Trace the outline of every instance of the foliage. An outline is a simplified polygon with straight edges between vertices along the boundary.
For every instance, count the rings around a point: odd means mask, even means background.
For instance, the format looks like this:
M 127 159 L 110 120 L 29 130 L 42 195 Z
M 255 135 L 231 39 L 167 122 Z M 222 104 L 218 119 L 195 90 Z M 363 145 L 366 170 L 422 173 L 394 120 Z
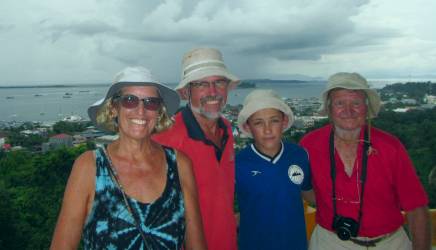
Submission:
M 32 150 L 36 150 L 40 147 L 42 143 L 47 141 L 47 138 L 41 135 L 37 134 L 24 134 L 20 132 L 27 130 L 33 130 L 40 127 L 39 123 L 26 122 L 21 125 L 17 127 L 8 128 L 1 132 L 6 133 L 7 140 L 5 141 L 13 146 L 21 146 Z
M 86 150 L 85 146 L 77 148 L 64 148 L 43 154 L 34 154 L 24 151 L 10 152 L 4 155 L 0 160 L 0 223 L 2 227 L 0 231 L 0 249 L 47 249 L 49 245 L 60 207 L 66 182 L 74 160 L 77 156 Z
M 53 132 L 57 134 L 60 133 L 68 133 L 81 132 L 85 130 L 86 130 L 87 127 L 91 125 L 91 122 L 75 122 L 59 121 L 53 125 Z
M 12 237 L 5 237 L 15 230 L 13 223 L 15 217 L 15 212 L 12 207 L 11 198 L 4 185 L 3 182 L 0 182 L 0 226 L 1 224 L 0 231 L 0 249 L 13 249 L 14 243 Z
M 394 97 L 398 99 L 407 98 L 411 98 L 416 100 L 421 104 L 425 94 L 436 95 L 436 83 L 426 82 L 408 82 L 404 84 L 400 83 L 385 86 L 380 92 L 380 94 L 383 100 L 387 100 L 391 97 Z
M 29 135 L 25 135 L 18 132 L 13 131 L 13 132 L 8 133 L 7 138 L 7 143 L 11 144 L 13 146 L 21 146 L 29 149 L 36 150 L 40 147 L 42 143 L 47 141 L 48 139 L 47 138 L 40 135 L 32 135 L 34 134 Z

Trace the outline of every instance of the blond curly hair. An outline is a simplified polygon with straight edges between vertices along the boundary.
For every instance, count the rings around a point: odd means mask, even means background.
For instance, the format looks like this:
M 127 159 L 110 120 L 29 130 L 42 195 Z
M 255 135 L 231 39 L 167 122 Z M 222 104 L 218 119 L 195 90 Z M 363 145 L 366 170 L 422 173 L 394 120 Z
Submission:
M 114 96 L 118 96 L 122 94 L 120 90 L 119 92 L 113 95 L 112 97 L 108 98 L 97 112 L 96 121 L 98 125 L 113 133 L 117 133 L 119 129 L 118 128 L 117 118 L 114 109 L 116 108 L 117 104 L 116 100 L 114 100 Z M 158 117 L 156 125 L 151 133 L 153 134 L 161 132 L 171 127 L 174 122 L 167 114 L 167 110 L 164 103 L 158 110 Z

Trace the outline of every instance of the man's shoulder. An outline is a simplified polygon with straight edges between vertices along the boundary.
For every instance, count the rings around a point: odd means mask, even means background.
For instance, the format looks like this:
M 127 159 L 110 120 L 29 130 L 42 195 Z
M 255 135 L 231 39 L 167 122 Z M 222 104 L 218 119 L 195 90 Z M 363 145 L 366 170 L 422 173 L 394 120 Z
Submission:
M 183 141 L 185 137 L 187 137 L 186 127 L 184 121 L 177 116 L 178 114 L 175 116 L 175 120 L 172 126 L 166 130 L 154 135 L 153 136 L 153 140 L 163 145 L 172 147 L 177 148 L 181 141 Z
M 322 141 L 322 137 L 328 137 L 331 126 L 332 125 L 327 125 L 309 132 L 303 136 L 304 137 L 300 140 L 300 144 L 304 146 L 304 147 L 309 146 L 306 144 L 311 144 Z
M 400 140 L 394 135 L 388 132 L 378 128 L 372 127 L 371 130 L 370 139 L 372 143 L 379 144 L 385 144 L 386 146 L 388 145 L 397 146 L 400 144 L 402 144 Z
M 227 125 L 231 125 L 230 119 L 229 121 L 226 117 L 222 116 L 220 117 L 223 122 Z
M 297 154 L 299 155 L 300 154 L 306 155 L 307 153 L 303 146 L 299 145 L 295 143 L 289 142 L 283 142 L 284 148 L 285 153 L 289 154 L 289 153 L 294 155 Z
M 236 154 L 236 160 L 241 159 L 248 156 L 249 155 L 253 154 L 253 152 L 251 148 L 252 143 L 250 143 L 246 145 Z

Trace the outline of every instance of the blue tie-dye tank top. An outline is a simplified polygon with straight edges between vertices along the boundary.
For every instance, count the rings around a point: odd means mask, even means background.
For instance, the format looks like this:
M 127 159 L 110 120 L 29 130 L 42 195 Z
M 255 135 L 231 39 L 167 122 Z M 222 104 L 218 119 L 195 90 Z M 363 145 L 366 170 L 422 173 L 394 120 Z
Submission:
M 110 167 L 109 162 L 102 148 L 95 149 L 96 163 L 96 179 L 95 196 L 92 209 L 85 223 L 83 234 L 83 243 L 84 249 L 181 249 L 184 240 L 185 228 L 184 202 L 178 175 L 176 157 L 174 150 L 169 148 L 164 148 L 167 165 L 167 182 L 161 197 L 151 203 L 143 203 L 127 196 L 134 215 L 140 223 L 140 227 L 145 237 L 145 243 L 142 238 L 131 215 L 127 209 L 121 191 L 117 185 L 112 179 L 108 168 Z

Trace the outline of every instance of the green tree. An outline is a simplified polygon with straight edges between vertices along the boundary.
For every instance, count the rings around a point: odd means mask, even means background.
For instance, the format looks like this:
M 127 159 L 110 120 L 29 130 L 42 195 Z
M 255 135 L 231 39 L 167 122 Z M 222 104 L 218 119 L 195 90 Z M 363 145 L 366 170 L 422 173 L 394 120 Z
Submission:
M 53 125 L 53 132 L 57 134 L 62 133 L 67 133 L 71 134 L 77 132 L 81 132 L 85 130 L 86 130 L 87 127 L 91 125 L 91 122 L 75 122 L 59 121 Z
M 25 151 L 9 152 L 0 160 L 0 197 L 7 197 L 1 201 L 7 204 L 1 204 L 0 209 L 0 221 L 2 218 L 1 214 L 9 214 L 10 210 L 14 212 L 13 219 L 9 223 L 7 239 L 0 238 L 1 244 L 14 244 L 8 249 L 47 249 L 50 243 L 60 206 L 67 179 L 71 170 L 74 160 L 80 154 L 86 150 L 86 145 L 76 148 L 64 148 L 43 154 L 33 154 Z

